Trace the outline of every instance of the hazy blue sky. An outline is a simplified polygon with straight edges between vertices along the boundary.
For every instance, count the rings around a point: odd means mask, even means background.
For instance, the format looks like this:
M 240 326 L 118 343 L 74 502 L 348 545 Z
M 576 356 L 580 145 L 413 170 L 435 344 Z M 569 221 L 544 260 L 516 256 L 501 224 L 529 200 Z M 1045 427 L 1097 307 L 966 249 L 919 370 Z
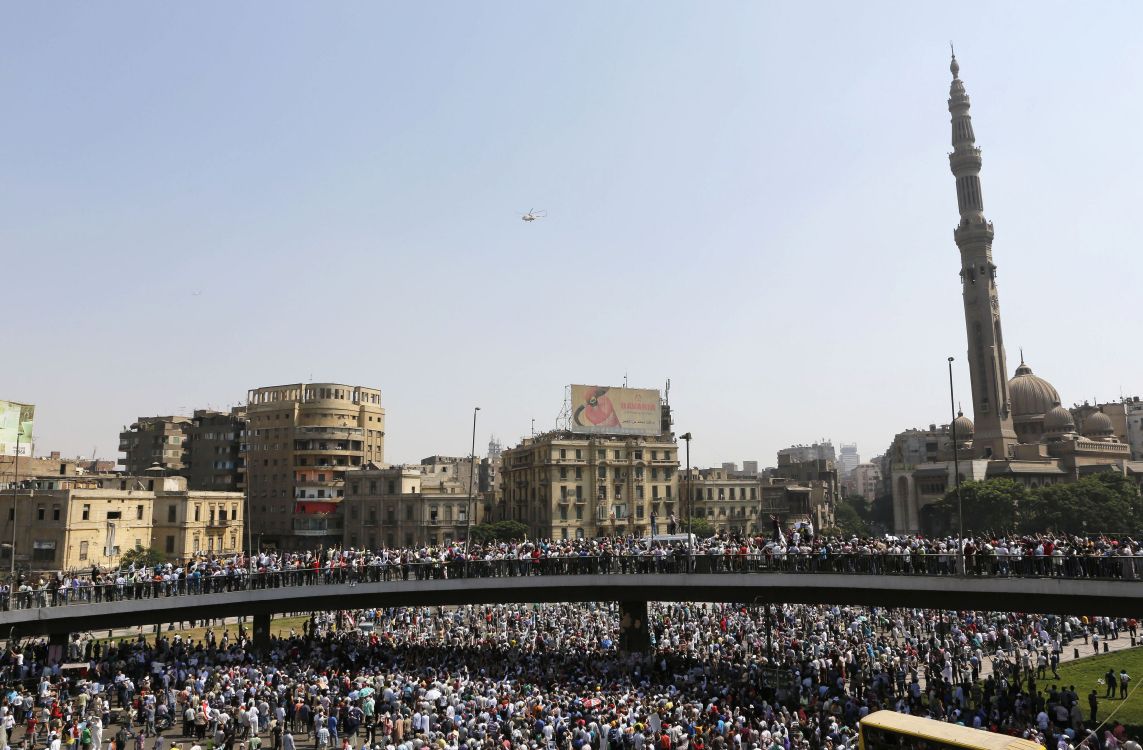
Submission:
M 1066 402 L 1142 393 L 1140 176 L 1143 172 L 1143 6 L 1137 3 L 1006 3 L 520 2 L 292 3 L 7 3 L 0 12 L 0 286 L 4 291 L 0 397 L 37 403 L 38 450 L 115 456 L 118 430 L 137 416 L 240 403 L 250 387 L 311 380 L 380 386 L 388 412 L 387 453 L 393 462 L 468 452 L 472 406 L 481 405 L 478 443 L 495 434 L 508 443 L 556 421 L 567 382 L 671 386 L 677 430 L 694 432 L 694 464 L 750 459 L 773 464 L 777 448 L 822 437 L 857 442 L 864 459 L 884 450 L 896 431 L 949 418 L 945 357 L 957 356 L 957 387 L 968 404 L 953 180 L 949 172 L 948 40 L 955 39 L 984 161 L 984 208 L 996 226 L 995 252 L 1010 365 L 1023 345 L 1030 365 L 1057 386 Z M 525 225 L 516 212 L 546 208 L 550 218 Z

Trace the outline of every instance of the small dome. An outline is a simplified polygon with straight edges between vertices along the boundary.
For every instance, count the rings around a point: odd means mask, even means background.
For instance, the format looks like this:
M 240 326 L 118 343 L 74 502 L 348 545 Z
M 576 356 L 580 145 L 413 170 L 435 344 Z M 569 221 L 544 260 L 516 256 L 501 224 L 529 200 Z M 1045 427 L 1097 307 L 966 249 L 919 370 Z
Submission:
M 1011 398 L 1011 405 L 1013 417 L 1037 416 L 1046 414 L 1055 404 L 1059 404 L 1061 400 L 1057 391 L 1049 382 L 1033 374 L 1032 369 L 1022 361 L 1014 376 L 1009 382 L 1009 390 Z
M 1111 420 L 1109 416 L 1102 412 L 1094 412 L 1085 418 L 1083 422 L 1083 434 L 1087 437 L 1107 437 L 1114 434 L 1114 428 Z
M 971 419 L 958 412 L 958 416 L 953 422 L 955 429 L 956 436 L 958 440 L 966 440 L 971 438 L 974 434 L 974 424 Z
M 1048 433 L 1064 434 L 1073 433 L 1075 430 L 1075 424 L 1071 412 L 1057 402 L 1054 407 L 1045 414 L 1044 421 L 1044 430 Z

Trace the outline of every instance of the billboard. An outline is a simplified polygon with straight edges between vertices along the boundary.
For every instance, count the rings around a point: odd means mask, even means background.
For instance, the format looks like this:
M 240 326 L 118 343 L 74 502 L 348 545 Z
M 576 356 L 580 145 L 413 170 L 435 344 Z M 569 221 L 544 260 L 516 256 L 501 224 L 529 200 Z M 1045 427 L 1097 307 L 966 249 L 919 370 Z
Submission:
M 638 389 L 580 385 L 570 386 L 571 396 L 571 432 L 581 434 L 636 435 L 657 436 L 661 434 L 661 408 L 659 391 L 654 389 Z
M 0 400 L 0 455 L 17 456 L 17 442 L 19 442 L 19 456 L 29 456 L 32 452 L 32 433 L 34 409 L 34 405 Z

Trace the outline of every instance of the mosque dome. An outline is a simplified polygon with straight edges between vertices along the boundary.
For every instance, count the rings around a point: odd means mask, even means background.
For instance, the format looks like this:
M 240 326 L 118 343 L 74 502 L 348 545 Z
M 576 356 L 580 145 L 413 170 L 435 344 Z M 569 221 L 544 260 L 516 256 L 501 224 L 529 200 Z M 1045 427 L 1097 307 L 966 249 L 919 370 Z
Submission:
M 1057 402 L 1045 415 L 1044 420 L 1044 429 L 1046 433 L 1063 434 L 1073 433 L 1075 430 L 1075 425 L 1074 420 L 1070 411 Z
M 1033 374 L 1032 369 L 1022 361 L 1014 376 L 1009 382 L 1009 388 L 1013 418 L 1044 415 L 1054 407 L 1061 402 L 1058 392 L 1049 382 Z
M 956 436 L 958 440 L 966 440 L 971 439 L 974 434 L 974 422 L 970 419 L 959 412 L 954 422 Z
M 1114 428 L 1111 420 L 1109 416 L 1102 412 L 1094 412 L 1085 418 L 1083 422 L 1083 432 L 1084 436 L 1094 438 L 1109 437 L 1114 434 Z

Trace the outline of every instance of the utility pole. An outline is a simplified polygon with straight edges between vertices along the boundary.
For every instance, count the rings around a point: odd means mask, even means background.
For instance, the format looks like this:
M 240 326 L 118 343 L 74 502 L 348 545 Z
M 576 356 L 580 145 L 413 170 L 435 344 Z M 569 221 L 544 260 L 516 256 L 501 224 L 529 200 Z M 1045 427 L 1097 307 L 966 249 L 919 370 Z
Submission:
M 473 499 L 474 493 L 475 451 L 475 442 L 477 417 L 480 407 L 476 406 L 473 411 L 472 445 L 470 456 L 470 477 L 468 507 L 466 514 L 465 564 L 465 576 L 468 578 L 471 537 L 472 516 L 474 507 Z
M 20 425 L 17 423 L 16 448 L 14 459 L 14 479 L 12 495 L 12 539 L 10 551 L 11 558 L 10 579 L 10 597 L 15 591 L 16 555 L 15 556 L 17 534 L 16 527 L 16 511 L 19 482 L 19 472 L 20 442 L 21 434 Z
M 948 357 L 949 385 L 951 420 L 950 424 L 953 447 L 954 467 L 954 479 L 959 521 L 958 532 L 959 539 L 958 548 L 958 568 L 962 574 L 966 574 L 964 555 L 964 519 L 959 466 L 959 453 L 957 440 L 956 425 L 957 414 L 956 414 L 953 382 L 952 365 L 954 357 Z

